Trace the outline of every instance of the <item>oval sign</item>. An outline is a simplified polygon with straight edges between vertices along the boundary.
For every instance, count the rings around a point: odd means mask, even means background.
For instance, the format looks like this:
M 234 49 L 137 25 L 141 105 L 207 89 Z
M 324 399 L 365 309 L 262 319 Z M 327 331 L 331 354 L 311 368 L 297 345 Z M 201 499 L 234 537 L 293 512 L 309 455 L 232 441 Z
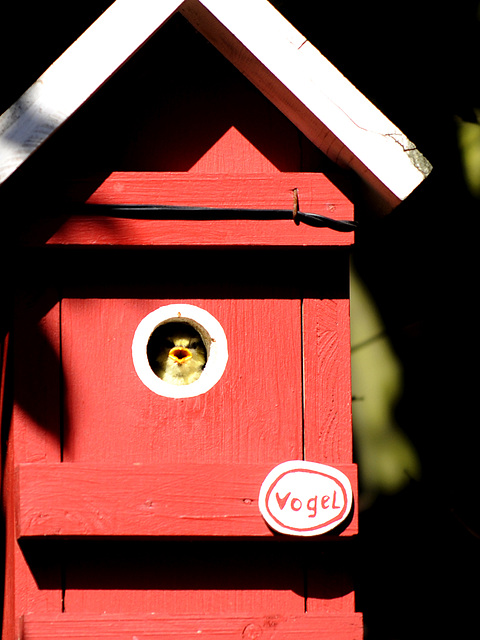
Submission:
M 261 486 L 259 497 L 259 508 L 267 523 L 275 530 L 281 533 L 298 536 L 312 536 L 324 533 L 334 528 L 348 516 L 352 505 L 352 491 L 350 482 L 346 475 L 334 467 L 318 463 L 296 460 L 282 463 L 275 467 L 267 476 Z

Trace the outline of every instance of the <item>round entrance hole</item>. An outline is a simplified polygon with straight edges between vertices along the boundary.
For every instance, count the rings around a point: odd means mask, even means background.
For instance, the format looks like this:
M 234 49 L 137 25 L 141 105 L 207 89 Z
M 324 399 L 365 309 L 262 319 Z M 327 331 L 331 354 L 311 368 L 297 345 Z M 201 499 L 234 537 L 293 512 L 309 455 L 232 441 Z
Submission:
M 205 393 L 216 384 L 223 374 L 228 358 L 227 342 L 224 331 L 220 324 L 210 313 L 194 305 L 174 304 L 158 308 L 146 316 L 137 327 L 132 345 L 133 362 L 138 376 L 149 389 L 159 395 L 175 398 L 191 397 Z

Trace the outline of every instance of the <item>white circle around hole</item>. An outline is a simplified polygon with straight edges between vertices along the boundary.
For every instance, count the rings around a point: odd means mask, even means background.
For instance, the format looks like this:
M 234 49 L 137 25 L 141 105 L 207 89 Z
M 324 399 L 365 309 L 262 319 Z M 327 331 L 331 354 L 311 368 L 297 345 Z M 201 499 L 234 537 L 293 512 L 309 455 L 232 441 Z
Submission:
M 219 381 L 223 374 L 228 360 L 227 340 L 224 330 L 218 321 L 207 311 L 197 306 L 186 304 L 172 304 L 158 308 L 146 316 L 140 323 L 136 329 L 132 344 L 132 354 L 134 366 L 137 374 L 146 387 L 158 395 L 173 398 L 184 398 L 197 396 L 207 392 Z M 205 344 L 207 352 L 207 361 L 203 371 L 198 380 L 186 385 L 175 385 L 164 381 L 157 376 L 150 366 L 147 353 L 147 348 L 150 338 L 157 327 L 168 322 L 186 322 L 195 328 L 200 334 Z

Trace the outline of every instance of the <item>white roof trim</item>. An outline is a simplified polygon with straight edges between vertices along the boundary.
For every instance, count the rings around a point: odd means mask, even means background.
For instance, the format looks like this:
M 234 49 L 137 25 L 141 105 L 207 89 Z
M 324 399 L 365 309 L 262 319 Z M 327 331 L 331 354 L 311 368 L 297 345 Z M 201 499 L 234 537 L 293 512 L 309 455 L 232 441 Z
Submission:
M 124 0 L 116 0 L 98 20 L 54 62 L 36 82 L 0 118 L 0 185 L 126 61 L 178 9 L 208 39 L 316 145 L 339 165 L 351 167 L 371 185 L 382 201 L 383 208 L 391 209 L 408 196 L 430 172 L 431 166 L 409 140 L 293 27 L 267 0 Z

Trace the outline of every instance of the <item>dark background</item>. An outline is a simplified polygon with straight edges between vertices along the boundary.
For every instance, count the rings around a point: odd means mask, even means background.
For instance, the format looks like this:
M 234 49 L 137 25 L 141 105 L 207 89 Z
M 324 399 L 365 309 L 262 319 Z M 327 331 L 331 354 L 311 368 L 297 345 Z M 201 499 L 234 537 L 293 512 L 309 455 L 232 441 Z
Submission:
M 480 58 L 478 3 L 465 0 L 447 5 L 427 1 L 334 3 L 309 0 L 278 0 L 275 5 L 343 74 L 413 141 L 434 167 L 431 176 L 387 218 L 375 219 L 359 210 L 366 223 L 358 230 L 353 262 L 375 300 L 404 374 L 402 396 L 395 410 L 396 421 L 416 448 L 423 472 L 396 493 L 380 494 L 360 514 L 360 532 L 354 552 L 358 610 L 365 612 L 366 640 L 403 640 L 430 637 L 477 637 L 480 563 L 480 517 L 478 505 L 478 421 L 476 400 L 478 373 L 477 258 L 479 203 L 467 189 L 458 142 L 458 120 L 476 121 L 474 109 L 480 105 L 478 69 Z M 73 4 L 48 1 L 41 3 L 7 3 L 2 12 L 0 113 L 8 107 L 111 3 L 87 1 Z

